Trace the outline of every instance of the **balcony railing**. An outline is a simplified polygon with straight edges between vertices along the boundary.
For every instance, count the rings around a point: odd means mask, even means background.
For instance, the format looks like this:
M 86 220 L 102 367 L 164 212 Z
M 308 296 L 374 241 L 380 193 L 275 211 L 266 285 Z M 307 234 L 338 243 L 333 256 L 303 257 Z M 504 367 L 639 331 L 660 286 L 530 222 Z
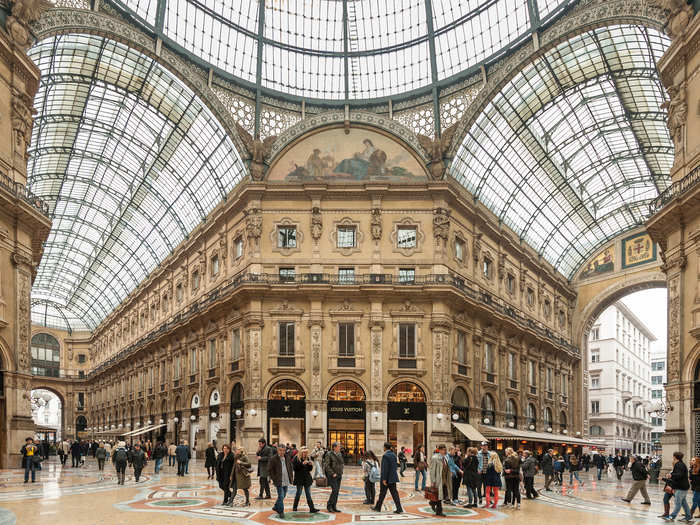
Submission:
M 651 202 L 649 206 L 649 210 L 652 215 L 659 211 L 672 200 L 684 194 L 696 185 L 700 180 L 700 164 L 687 175 L 680 180 L 673 183 L 668 187 Z
M 141 338 L 102 363 L 88 374 L 90 378 L 142 348 L 166 332 L 187 323 L 195 316 L 209 307 L 214 303 L 231 295 L 241 286 L 273 285 L 297 287 L 304 285 L 355 286 L 396 286 L 400 287 L 447 286 L 457 290 L 467 298 L 482 305 L 496 313 L 506 316 L 514 323 L 543 337 L 572 354 L 580 355 L 579 348 L 570 344 L 567 340 L 555 334 L 541 322 L 484 290 L 480 286 L 457 274 L 438 274 L 418 275 L 410 282 L 401 282 L 395 274 L 366 274 L 356 275 L 353 282 L 349 283 L 347 279 L 336 274 L 313 273 L 296 275 L 294 282 L 286 282 L 276 274 L 256 274 L 243 272 L 224 282 L 192 304 L 185 310 L 175 315 Z
M 4 173 L 0 173 L 0 186 L 15 197 L 23 200 L 35 208 L 45 216 L 50 218 L 50 214 L 49 205 L 42 199 L 34 194 L 22 184 L 14 181 Z

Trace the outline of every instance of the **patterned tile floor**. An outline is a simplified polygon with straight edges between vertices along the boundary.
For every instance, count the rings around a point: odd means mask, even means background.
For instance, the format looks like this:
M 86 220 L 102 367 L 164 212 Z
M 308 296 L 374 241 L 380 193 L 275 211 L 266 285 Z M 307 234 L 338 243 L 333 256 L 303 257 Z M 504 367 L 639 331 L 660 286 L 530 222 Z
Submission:
M 99 473 L 94 460 L 88 459 L 85 466 L 80 468 L 62 467 L 53 459 L 44 464 L 35 484 L 23 484 L 23 472 L 18 469 L 0 471 L 0 525 L 27 524 L 123 525 L 156 523 L 160 525 L 179 524 L 203 525 L 225 521 L 250 525 L 277 525 L 281 522 L 342 524 L 352 522 L 424 524 L 429 523 L 516 523 L 525 525 L 560 524 L 572 525 L 631 524 L 662 523 L 656 516 L 661 513 L 662 489 L 657 485 L 651 485 L 649 490 L 653 505 L 642 506 L 640 495 L 631 505 L 621 501 L 631 482 L 628 475 L 621 481 L 604 479 L 600 481 L 593 479 L 592 473 L 582 473 L 583 487 L 565 485 L 552 492 L 546 492 L 536 501 L 524 500 L 521 510 L 500 507 L 496 510 L 479 508 L 446 507 L 447 518 L 435 518 L 421 494 L 414 494 L 412 474 L 408 471 L 399 489 L 405 514 L 395 516 L 390 498 L 382 513 L 373 512 L 362 503 L 364 496 L 359 468 L 347 468 L 338 505 L 341 514 L 308 514 L 304 496 L 298 512 L 291 512 L 293 488 L 285 501 L 287 512 L 284 520 L 280 520 L 270 509 L 272 501 L 253 501 L 250 507 L 221 507 L 222 494 L 215 480 L 208 480 L 201 461 L 191 461 L 189 476 L 177 478 L 174 467 L 165 466 L 160 475 L 154 475 L 152 463 L 148 465 L 139 483 L 135 483 L 129 471 L 125 486 L 117 486 L 113 468 L 108 464 L 102 477 Z M 313 487 L 312 495 L 316 506 L 323 509 L 330 489 Z M 252 491 L 257 494 L 258 483 L 256 479 Z M 542 487 L 541 475 L 536 481 L 536 486 Z

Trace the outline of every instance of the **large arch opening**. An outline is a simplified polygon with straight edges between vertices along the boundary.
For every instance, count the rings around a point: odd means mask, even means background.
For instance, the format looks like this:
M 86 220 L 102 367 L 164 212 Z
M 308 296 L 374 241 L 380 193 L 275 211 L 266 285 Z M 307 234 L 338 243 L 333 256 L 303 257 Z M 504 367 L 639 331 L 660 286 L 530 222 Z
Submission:
M 345 463 L 357 465 L 366 447 L 366 411 L 365 402 L 366 396 L 363 388 L 356 381 L 342 380 L 331 386 L 328 394 L 327 409 L 328 447 L 334 442 L 341 443 Z
M 32 418 L 36 426 L 34 438 L 41 444 L 54 444 L 61 441 L 64 437 L 63 428 L 63 402 L 57 393 L 51 390 L 44 388 L 38 388 L 32 390 L 30 394 L 30 402 L 32 414 Z
M 424 390 L 417 384 L 409 381 L 403 381 L 393 385 L 388 394 L 387 416 L 388 426 L 388 441 L 399 450 L 403 447 L 410 452 L 414 451 L 420 445 L 426 445 L 427 405 L 427 397 Z
M 289 379 L 284 379 L 274 384 L 270 390 L 268 397 L 267 406 L 268 433 L 269 443 L 278 443 L 302 446 L 306 444 L 305 426 L 306 414 L 306 394 L 304 388 L 296 381 Z

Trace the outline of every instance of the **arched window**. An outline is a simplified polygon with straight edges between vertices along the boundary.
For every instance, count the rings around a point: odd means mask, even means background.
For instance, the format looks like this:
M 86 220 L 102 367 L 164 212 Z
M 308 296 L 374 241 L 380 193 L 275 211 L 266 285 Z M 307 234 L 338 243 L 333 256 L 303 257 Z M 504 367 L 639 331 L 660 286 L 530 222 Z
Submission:
M 269 400 L 305 400 L 305 393 L 302 387 L 297 382 L 290 380 L 282 380 L 275 384 L 270 391 Z
M 529 430 L 536 430 L 537 422 L 537 412 L 534 404 L 529 403 L 527 409 L 527 424 Z
M 76 432 L 81 432 L 86 430 L 87 426 L 87 421 L 85 417 L 81 415 L 76 418 L 76 422 L 75 424 L 76 428 Z
M 231 399 L 232 402 L 239 402 L 243 401 L 243 388 L 241 383 L 236 383 L 233 388 L 232 390 Z
M 352 381 L 340 381 L 331 387 L 328 396 L 328 400 L 335 401 L 365 401 L 365 394 L 362 388 L 356 383 Z
M 482 401 L 482 420 L 484 424 L 491 425 L 495 424 L 495 404 L 492 396 L 488 393 L 483 396 Z
M 545 429 L 549 432 L 551 432 L 552 426 L 552 421 L 553 421 L 551 408 L 547 407 L 544 410 L 544 421 Z
M 469 422 L 469 405 L 468 396 L 465 390 L 461 387 L 456 387 L 451 397 L 452 409 L 452 420 L 458 422 Z
M 388 395 L 388 402 L 407 402 L 426 403 L 426 397 L 424 391 L 416 384 L 409 382 L 401 382 L 392 387 Z
M 506 402 L 506 423 L 509 427 L 513 428 L 517 427 L 517 408 L 514 400 L 509 398 Z
M 60 373 L 60 345 L 57 339 L 51 335 L 46 333 L 38 333 L 33 336 L 31 340 L 31 373 L 34 375 L 54 377 L 59 377 Z

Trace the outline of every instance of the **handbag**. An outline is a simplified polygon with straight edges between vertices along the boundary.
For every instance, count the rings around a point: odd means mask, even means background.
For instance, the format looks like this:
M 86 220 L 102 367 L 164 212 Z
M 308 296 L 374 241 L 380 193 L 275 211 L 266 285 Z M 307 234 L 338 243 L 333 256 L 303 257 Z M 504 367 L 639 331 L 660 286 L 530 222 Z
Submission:
M 674 494 L 674 490 L 670 485 L 666 484 L 664 488 L 664 492 L 668 494 Z
M 426 487 L 425 490 L 425 497 L 428 501 L 435 502 L 439 501 L 439 492 L 437 487 Z
M 316 478 L 315 483 L 316 483 L 316 487 L 323 488 L 327 487 L 328 486 L 328 482 L 327 478 L 323 477 L 318 477 L 320 478 Z

